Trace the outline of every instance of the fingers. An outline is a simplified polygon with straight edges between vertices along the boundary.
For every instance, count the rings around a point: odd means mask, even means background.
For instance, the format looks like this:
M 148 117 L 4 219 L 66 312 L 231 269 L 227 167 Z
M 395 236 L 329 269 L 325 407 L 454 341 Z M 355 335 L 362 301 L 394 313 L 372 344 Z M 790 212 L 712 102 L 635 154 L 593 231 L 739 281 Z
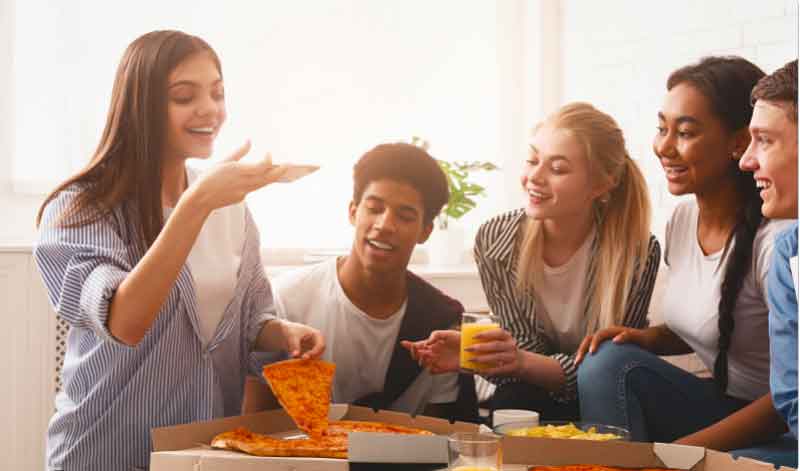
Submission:
M 602 343 L 609 339 L 614 337 L 623 330 L 619 328 L 609 328 L 598 331 L 594 336 L 591 343 L 589 347 L 589 353 L 594 354 L 601 343 Z
M 574 359 L 574 365 L 577 366 L 581 363 L 589 347 L 590 343 L 593 339 L 593 335 L 586 335 L 577 350 L 576 355 Z
M 418 349 L 417 342 L 413 342 L 405 340 L 401 341 L 401 346 L 407 349 L 414 360 L 419 360 Z
M 299 356 L 301 352 L 301 348 L 300 344 L 302 339 L 302 337 L 297 336 L 292 333 L 288 333 L 290 334 L 286 335 L 287 349 L 288 353 L 291 358 L 295 358 Z
M 248 139 L 241 147 L 237 149 L 229 156 L 225 158 L 222 162 L 237 162 L 248 153 L 251 147 L 251 141 Z
M 314 332 L 307 334 L 306 337 L 311 343 L 311 348 L 303 354 L 303 359 L 311 359 L 318 358 L 324 353 L 325 347 L 325 342 L 323 337 L 320 332 L 314 330 Z
M 516 354 L 510 355 L 505 354 L 501 355 L 488 355 L 474 358 L 473 361 L 491 366 L 480 370 L 480 375 L 491 376 L 504 376 L 513 375 L 517 367 Z
M 491 341 L 474 344 L 465 350 L 472 353 L 485 355 L 487 354 L 505 352 L 516 351 L 516 346 L 515 342 L 506 340 L 507 341 Z
M 460 332 L 453 330 L 436 330 L 431 333 L 427 342 L 429 344 L 439 341 L 439 342 L 450 343 L 460 343 L 461 337 Z
M 627 331 L 623 331 L 614 337 L 612 340 L 615 344 L 619 344 L 631 342 L 633 341 L 632 334 L 631 332 Z
M 289 166 L 280 165 L 276 166 L 272 165 L 262 165 L 262 163 L 251 164 L 249 163 L 239 163 L 250 167 L 245 169 L 245 173 L 244 177 L 246 184 L 248 193 L 280 180 L 289 169 Z
M 484 342 L 494 340 L 505 340 L 511 338 L 511 335 L 506 331 L 500 328 L 481 332 L 475 335 L 475 339 L 479 340 L 480 342 Z

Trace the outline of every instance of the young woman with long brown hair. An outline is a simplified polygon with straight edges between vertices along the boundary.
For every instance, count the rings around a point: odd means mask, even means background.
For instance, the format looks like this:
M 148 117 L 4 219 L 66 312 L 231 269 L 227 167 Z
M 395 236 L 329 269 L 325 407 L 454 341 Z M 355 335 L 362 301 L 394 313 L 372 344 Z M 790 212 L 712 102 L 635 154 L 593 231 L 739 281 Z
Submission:
M 292 356 L 319 356 L 325 345 L 318 331 L 302 325 L 275 319 L 270 288 L 261 263 L 258 233 L 243 200 L 245 195 L 278 179 L 284 170 L 274 168 L 269 158 L 253 163 L 238 162 L 248 151 L 249 143 L 202 175 L 184 165 L 188 157 L 208 158 L 213 142 L 226 117 L 223 80 L 219 58 L 204 40 L 176 31 L 156 31 L 141 36 L 128 46 L 117 71 L 105 128 L 96 151 L 87 167 L 56 188 L 43 204 L 38 217 L 40 236 L 34 255 L 56 313 L 70 325 L 63 371 L 63 390 L 56 396 L 56 411 L 48 426 L 47 469 L 144 469 L 149 466 L 150 428 L 239 414 L 249 351 L 254 350 L 288 350 Z

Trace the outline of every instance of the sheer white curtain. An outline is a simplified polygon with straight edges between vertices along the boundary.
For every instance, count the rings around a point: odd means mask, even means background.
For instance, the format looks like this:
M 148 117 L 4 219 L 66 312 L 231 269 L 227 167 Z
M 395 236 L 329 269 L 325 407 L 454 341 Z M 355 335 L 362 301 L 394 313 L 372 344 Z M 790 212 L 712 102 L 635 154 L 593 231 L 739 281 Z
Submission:
M 262 243 L 270 248 L 347 247 L 352 235 L 345 213 L 352 189 L 351 167 L 361 154 L 380 142 L 407 140 L 414 134 L 431 141 L 431 153 L 445 160 L 487 160 L 502 164 L 506 148 L 499 145 L 500 126 L 507 121 L 508 81 L 514 78 L 503 72 L 504 12 L 488 0 L 409 0 L 390 2 L 364 0 L 238 1 L 234 2 L 141 0 L 136 2 L 77 1 L 70 2 L 26 0 L 15 4 L 14 77 L 16 92 L 13 182 L 18 191 L 44 192 L 85 163 L 96 145 L 105 117 L 115 68 L 127 43 L 142 33 L 156 29 L 177 28 L 203 37 L 217 50 L 223 63 L 229 118 L 215 149 L 222 157 L 249 137 L 254 143 L 253 155 L 271 151 L 277 161 L 320 163 L 322 170 L 291 185 L 274 185 L 251 196 L 249 202 L 262 231 Z M 489 187 L 489 195 L 462 224 L 474 230 L 480 221 L 503 209 L 506 189 L 501 172 L 477 177 Z

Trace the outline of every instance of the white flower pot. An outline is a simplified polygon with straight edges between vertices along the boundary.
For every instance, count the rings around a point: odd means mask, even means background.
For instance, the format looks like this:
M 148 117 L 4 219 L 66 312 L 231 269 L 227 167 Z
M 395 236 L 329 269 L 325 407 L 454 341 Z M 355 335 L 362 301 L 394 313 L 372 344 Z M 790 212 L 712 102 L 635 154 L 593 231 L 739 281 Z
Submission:
M 464 250 L 464 232 L 462 228 L 451 224 L 447 229 L 434 228 L 434 229 L 425 245 L 428 255 L 429 264 L 435 266 L 451 266 L 461 264 Z

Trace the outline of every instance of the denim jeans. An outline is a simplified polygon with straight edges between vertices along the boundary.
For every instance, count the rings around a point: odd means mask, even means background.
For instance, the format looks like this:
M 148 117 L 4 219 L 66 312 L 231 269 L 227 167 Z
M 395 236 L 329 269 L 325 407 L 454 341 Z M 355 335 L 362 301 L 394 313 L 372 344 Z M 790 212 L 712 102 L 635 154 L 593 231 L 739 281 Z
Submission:
M 698 377 L 669 363 L 655 355 L 636 346 L 627 344 L 618 345 L 608 341 L 600 346 L 594 355 L 587 355 L 578 371 L 579 402 L 582 420 L 620 426 L 630 430 L 633 441 L 670 442 L 715 423 L 747 405 L 748 401 L 720 394 L 712 379 Z M 779 447 L 797 447 L 796 440 Z M 764 454 L 753 458 L 765 460 Z

